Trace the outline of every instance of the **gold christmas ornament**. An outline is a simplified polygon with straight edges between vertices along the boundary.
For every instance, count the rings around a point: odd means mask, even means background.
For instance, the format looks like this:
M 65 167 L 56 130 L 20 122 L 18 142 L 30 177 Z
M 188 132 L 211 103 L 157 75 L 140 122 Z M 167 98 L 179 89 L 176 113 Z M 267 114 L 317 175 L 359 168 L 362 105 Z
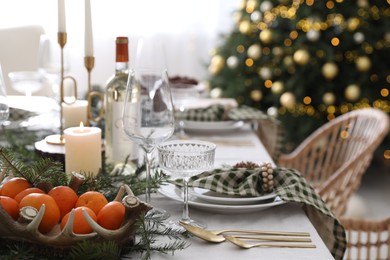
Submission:
M 284 64 L 287 66 L 291 66 L 293 63 L 293 58 L 290 56 L 286 56 L 283 60 Z
M 273 5 L 271 1 L 262 1 L 262 3 L 260 5 L 260 10 L 261 12 L 265 12 L 270 11 L 273 7 Z
M 329 63 L 325 63 L 322 68 L 322 73 L 325 78 L 329 80 L 331 80 L 337 76 L 338 72 L 338 68 L 336 64 L 332 62 L 327 62 Z
M 262 67 L 262 69 L 261 67 L 258 73 L 261 78 L 265 80 L 267 80 L 271 78 L 272 76 L 272 72 L 270 68 L 266 67 Z
M 317 30 L 312 29 L 308 31 L 306 35 L 306 37 L 307 37 L 309 41 L 313 42 L 317 41 L 320 37 L 320 32 Z
M 223 57 L 219 55 L 214 55 L 216 56 L 212 57 L 211 62 L 208 68 L 209 73 L 212 73 L 210 74 L 215 75 L 223 69 L 225 61 Z
M 246 4 L 246 10 L 251 13 L 253 12 L 256 7 L 257 3 L 257 1 L 253 0 L 248 0 Z
M 218 98 L 222 97 L 223 91 L 219 88 L 213 88 L 210 92 L 210 97 L 213 98 Z
M 361 56 L 363 57 L 358 57 L 355 62 L 356 62 L 356 67 L 358 71 L 363 72 L 367 72 L 371 67 L 371 60 L 366 56 Z
M 232 16 L 232 19 L 235 24 L 238 24 L 242 17 L 241 12 L 237 12 L 239 11 L 235 12 L 234 12 Z
M 344 94 L 347 100 L 352 101 L 357 101 L 360 96 L 361 91 L 360 90 L 359 86 L 355 84 L 351 84 L 346 87 L 345 92 Z
M 232 69 L 235 69 L 238 65 L 238 58 L 235 56 L 230 56 L 226 61 L 228 67 Z
M 265 29 L 261 31 L 259 35 L 260 40 L 265 44 L 269 44 L 272 40 L 272 31 L 268 29 Z
M 296 99 L 294 94 L 290 92 L 286 92 L 282 94 L 280 98 L 280 102 L 282 106 L 287 108 L 290 109 L 294 108 L 294 106 L 296 103 Z
M 250 92 L 250 96 L 252 100 L 256 101 L 260 101 L 262 99 L 263 95 L 261 91 L 259 90 L 253 90 Z
M 244 20 L 240 22 L 239 25 L 239 31 L 243 34 L 248 34 L 250 32 L 251 26 L 250 22 L 246 20 Z
M 284 86 L 283 82 L 279 81 L 277 81 L 273 83 L 271 89 L 271 91 L 275 94 L 281 94 L 283 92 L 284 88 Z
M 267 114 L 270 116 L 275 117 L 278 115 L 278 109 L 275 107 L 269 107 L 267 110 Z
M 303 49 L 299 49 L 294 53 L 293 58 L 294 62 L 300 65 L 305 65 L 309 62 L 310 58 L 310 55 L 308 51 Z
M 252 45 L 248 48 L 247 53 L 249 57 L 255 60 L 259 59 L 261 56 L 261 48 L 259 44 L 254 44 Z
M 323 102 L 327 105 L 333 105 L 335 102 L 336 98 L 334 94 L 335 93 L 330 92 L 328 92 L 324 94 L 323 97 Z
M 360 24 L 360 20 L 358 18 L 354 17 L 355 18 L 350 18 L 348 21 L 348 30 L 353 31 L 357 30 L 357 28 L 358 28 Z

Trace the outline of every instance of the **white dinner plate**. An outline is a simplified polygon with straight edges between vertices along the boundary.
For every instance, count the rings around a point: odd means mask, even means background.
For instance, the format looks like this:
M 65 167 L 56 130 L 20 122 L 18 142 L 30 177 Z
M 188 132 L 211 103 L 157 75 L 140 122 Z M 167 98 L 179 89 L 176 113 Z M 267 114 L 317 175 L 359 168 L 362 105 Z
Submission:
M 208 203 L 199 199 L 194 196 L 189 196 L 189 204 L 191 207 L 211 212 L 223 214 L 242 214 L 260 211 L 279 205 L 286 203 L 276 196 L 273 201 L 267 203 L 244 205 L 227 205 Z M 177 188 L 174 184 L 168 184 L 167 185 L 163 185 L 158 189 L 159 193 L 166 197 L 167 197 L 176 201 L 183 202 L 182 193 L 181 189 Z
M 216 132 L 222 133 L 220 132 L 227 132 L 241 128 L 244 124 L 244 122 L 242 121 L 184 121 L 183 127 L 185 131 L 205 133 Z
M 263 203 L 267 200 L 273 199 L 277 196 L 274 192 L 260 196 L 253 197 L 233 196 L 226 195 L 215 192 L 207 189 L 195 187 L 189 187 L 189 193 L 199 198 L 200 199 L 213 203 L 218 204 L 235 205 L 256 204 Z

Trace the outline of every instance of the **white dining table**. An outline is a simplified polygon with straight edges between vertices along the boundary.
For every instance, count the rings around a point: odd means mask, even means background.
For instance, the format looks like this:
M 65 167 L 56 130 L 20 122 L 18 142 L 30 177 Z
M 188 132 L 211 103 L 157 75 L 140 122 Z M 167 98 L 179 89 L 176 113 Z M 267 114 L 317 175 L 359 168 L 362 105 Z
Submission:
M 196 237 L 191 237 L 186 240 L 189 245 L 186 249 L 176 251 L 172 254 L 152 253 L 152 259 L 178 259 L 182 260 L 191 259 L 222 259 L 226 260 L 247 259 L 311 259 L 334 259 L 330 252 L 299 204 L 293 203 L 284 203 L 279 205 L 262 210 L 261 209 L 248 212 L 230 211 L 224 212 L 220 210 L 216 211 L 206 209 L 190 207 L 190 216 L 195 219 L 207 224 L 207 229 L 230 229 L 234 228 L 238 229 L 282 231 L 308 232 L 316 248 L 302 249 L 304 248 L 262 248 L 242 249 L 231 243 L 226 241 L 222 243 L 216 244 L 204 241 Z M 208 141 L 215 142 L 217 146 L 215 158 L 215 168 L 228 164 L 232 165 L 238 162 L 245 161 L 251 161 L 256 163 L 269 162 L 275 165 L 262 143 L 248 125 L 238 130 L 226 131 L 222 133 L 214 134 L 202 134 L 190 133 L 189 138 Z M 181 218 L 183 204 L 181 201 L 173 200 L 160 194 L 152 195 L 152 205 L 165 209 L 172 215 L 167 221 Z M 165 239 L 159 242 L 164 243 L 170 241 Z

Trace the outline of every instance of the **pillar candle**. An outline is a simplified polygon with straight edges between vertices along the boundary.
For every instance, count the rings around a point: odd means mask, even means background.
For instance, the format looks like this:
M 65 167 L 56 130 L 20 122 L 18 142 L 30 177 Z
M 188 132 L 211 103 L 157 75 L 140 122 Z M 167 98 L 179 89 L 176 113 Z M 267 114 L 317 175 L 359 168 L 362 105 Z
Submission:
M 102 146 L 101 135 L 101 129 L 97 127 L 86 127 L 82 126 L 76 127 L 71 127 L 64 130 L 65 146 L 65 170 L 67 174 L 71 174 L 73 172 L 84 174 L 92 174 L 92 176 L 96 176 L 102 166 L 102 151 L 101 144 Z
M 85 0 L 85 57 L 93 57 L 93 41 L 92 24 L 91 11 L 91 7 L 90 0 Z
M 76 102 L 72 104 L 70 104 L 62 103 L 62 115 L 64 128 L 79 126 L 82 121 L 84 125 L 88 125 L 87 110 L 88 102 L 85 100 L 76 100 Z
M 66 31 L 66 26 L 65 9 L 65 5 L 64 0 L 58 0 L 58 32 L 62 32 L 65 33 Z

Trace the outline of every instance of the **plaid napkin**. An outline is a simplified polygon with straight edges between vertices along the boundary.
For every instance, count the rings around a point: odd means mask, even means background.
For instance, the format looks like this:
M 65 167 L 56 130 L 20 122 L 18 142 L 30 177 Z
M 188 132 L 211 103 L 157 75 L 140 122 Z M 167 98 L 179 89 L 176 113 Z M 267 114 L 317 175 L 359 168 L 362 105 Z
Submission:
M 227 120 L 252 122 L 255 126 L 257 134 L 274 161 L 277 161 L 281 153 L 284 141 L 284 130 L 281 122 L 274 117 L 270 116 L 258 109 L 244 105 L 237 107 L 227 107 L 219 104 L 215 104 L 204 108 L 195 108 L 182 111 L 176 111 L 175 116 L 177 120 L 200 121 L 229 121 Z
M 245 105 L 238 107 L 227 107 L 219 104 L 215 104 L 204 108 L 195 108 L 189 109 L 182 111 L 178 111 L 176 115 L 177 118 L 182 120 L 197 121 L 218 121 L 237 120 L 241 120 L 245 121 L 266 119 L 270 117 L 259 110 Z
M 14 121 L 25 120 L 33 116 L 36 116 L 37 114 L 33 112 L 27 110 L 10 107 L 9 110 L 9 120 Z
M 273 168 L 273 182 L 274 192 L 284 201 L 301 203 L 304 210 L 335 259 L 342 259 L 346 249 L 346 237 L 344 228 L 322 199 L 306 181 L 296 170 L 284 168 Z M 235 168 L 230 169 L 217 169 L 199 174 L 190 178 L 189 182 L 189 186 L 194 186 L 209 189 L 213 191 L 223 193 L 221 194 L 248 196 L 257 196 L 266 192 L 263 188 L 262 168 L 249 169 Z M 181 179 L 174 182 L 181 186 Z

